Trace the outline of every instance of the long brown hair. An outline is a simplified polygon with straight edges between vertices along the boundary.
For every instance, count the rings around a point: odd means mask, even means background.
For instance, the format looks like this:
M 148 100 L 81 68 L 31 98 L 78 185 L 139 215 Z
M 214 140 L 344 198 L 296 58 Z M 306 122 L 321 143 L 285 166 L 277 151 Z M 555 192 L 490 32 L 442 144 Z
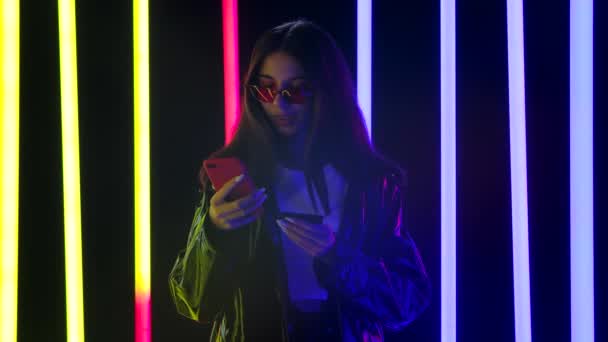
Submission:
M 209 157 L 238 157 L 246 166 L 249 174 L 257 185 L 271 189 L 276 175 L 277 155 L 275 147 L 279 142 L 279 137 L 260 104 L 247 90 L 247 85 L 252 83 L 266 57 L 275 52 L 283 52 L 295 58 L 302 66 L 315 85 L 314 89 L 311 124 L 306 137 L 303 159 L 306 166 L 304 170 L 311 196 L 313 183 L 321 199 L 326 213 L 328 209 L 327 189 L 322 168 L 325 163 L 331 163 L 348 182 L 364 182 L 380 172 L 385 171 L 389 168 L 403 177 L 403 173 L 399 166 L 376 152 L 371 144 L 358 102 L 350 71 L 342 53 L 331 36 L 314 23 L 302 19 L 282 24 L 265 32 L 255 44 L 241 90 L 242 112 L 233 140 L 227 145 L 214 153 Z M 206 174 L 201 169 L 200 178 L 202 191 L 207 187 Z

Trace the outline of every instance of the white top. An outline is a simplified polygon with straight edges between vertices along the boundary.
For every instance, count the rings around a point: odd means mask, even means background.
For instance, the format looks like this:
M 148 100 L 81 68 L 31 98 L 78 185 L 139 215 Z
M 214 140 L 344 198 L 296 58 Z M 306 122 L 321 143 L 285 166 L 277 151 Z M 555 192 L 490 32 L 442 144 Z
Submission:
M 337 232 L 341 221 L 344 199 L 348 187 L 345 180 L 332 165 L 327 164 L 323 167 L 328 192 L 330 213 L 325 217 L 322 203 L 313 185 L 314 197 L 317 203 L 318 211 L 315 211 L 308 192 L 303 171 L 280 167 L 275 188 L 279 212 L 291 212 L 324 216 L 323 222 Z M 315 310 L 315 305 L 318 301 L 327 299 L 327 291 L 320 286 L 314 273 L 312 264 L 313 258 L 288 238 L 286 234 L 282 232 L 282 242 L 288 278 L 289 295 L 291 300 L 300 310 L 309 311 Z

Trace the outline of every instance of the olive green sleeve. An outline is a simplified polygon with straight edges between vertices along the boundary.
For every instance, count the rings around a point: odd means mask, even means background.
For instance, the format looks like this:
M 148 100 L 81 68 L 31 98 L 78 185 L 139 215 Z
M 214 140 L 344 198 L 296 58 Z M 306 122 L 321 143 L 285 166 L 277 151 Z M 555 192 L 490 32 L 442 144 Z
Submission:
M 169 276 L 169 286 L 171 295 L 179 314 L 202 323 L 210 322 L 231 305 L 235 291 L 239 285 L 243 269 L 252 258 L 255 253 L 255 247 L 261 224 L 258 220 L 248 227 L 244 227 L 228 232 L 221 231 L 212 224 L 209 215 L 209 200 L 213 193 L 203 193 L 202 198 L 195 211 L 188 236 L 186 248 L 179 253 Z
M 199 317 L 201 302 L 207 279 L 216 257 L 216 252 L 209 243 L 203 243 L 204 224 L 208 214 L 208 209 L 205 204 L 206 196 L 203 194 L 203 198 L 197 207 L 191 225 L 186 247 L 184 250 L 180 251 L 171 271 L 169 278 L 169 286 L 172 297 L 177 309 L 178 313 L 191 319 L 199 321 Z

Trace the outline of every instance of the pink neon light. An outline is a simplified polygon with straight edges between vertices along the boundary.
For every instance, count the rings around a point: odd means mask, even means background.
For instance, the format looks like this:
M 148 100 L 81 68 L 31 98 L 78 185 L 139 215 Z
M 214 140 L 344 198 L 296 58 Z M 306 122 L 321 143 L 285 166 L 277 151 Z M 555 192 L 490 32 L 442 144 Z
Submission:
M 222 0 L 223 27 L 223 40 L 224 62 L 224 90 L 225 112 L 225 143 L 227 144 L 231 141 L 240 111 L 239 98 L 239 74 L 238 51 L 238 5 L 237 0 Z
M 150 302 L 150 294 L 136 294 L 135 317 L 135 342 L 147 342 L 151 341 Z

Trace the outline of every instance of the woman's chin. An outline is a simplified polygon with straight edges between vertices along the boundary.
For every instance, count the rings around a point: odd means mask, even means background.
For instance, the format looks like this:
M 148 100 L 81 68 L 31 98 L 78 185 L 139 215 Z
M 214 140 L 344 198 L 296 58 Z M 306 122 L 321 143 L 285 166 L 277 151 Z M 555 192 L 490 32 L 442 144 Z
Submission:
M 294 124 L 293 126 L 279 126 L 278 125 L 277 130 L 282 136 L 286 137 L 290 137 L 294 136 L 297 132 L 297 128 Z

